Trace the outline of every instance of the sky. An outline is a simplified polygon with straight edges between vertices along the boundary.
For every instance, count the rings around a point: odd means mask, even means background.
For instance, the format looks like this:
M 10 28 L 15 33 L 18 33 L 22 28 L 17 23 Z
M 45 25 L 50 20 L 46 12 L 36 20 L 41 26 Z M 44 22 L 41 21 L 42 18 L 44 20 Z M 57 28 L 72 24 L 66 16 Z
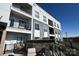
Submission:
M 72 37 L 79 36 L 79 4 L 75 3 L 74 4 L 72 3 L 39 3 L 38 5 L 40 6 L 50 14 L 58 20 L 61 24 L 63 37 L 66 37 L 66 34 L 65 33 L 67 32 L 68 37 Z

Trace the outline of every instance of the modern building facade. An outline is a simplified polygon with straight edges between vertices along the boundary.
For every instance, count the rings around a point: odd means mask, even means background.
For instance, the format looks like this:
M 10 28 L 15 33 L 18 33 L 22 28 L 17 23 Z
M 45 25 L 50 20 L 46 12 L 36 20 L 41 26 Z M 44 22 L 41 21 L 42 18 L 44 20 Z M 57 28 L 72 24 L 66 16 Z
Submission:
M 9 4 L 5 3 L 7 4 L 0 4 L 0 54 L 3 54 L 4 48 L 5 50 L 5 45 L 7 45 L 6 48 L 6 50 L 10 50 L 14 48 L 14 44 L 21 42 L 26 42 L 28 40 L 56 40 L 54 41 L 62 40 L 61 33 L 61 23 L 54 18 L 54 17 L 49 14 L 39 6 L 37 4 L 33 3 L 7 3 Z

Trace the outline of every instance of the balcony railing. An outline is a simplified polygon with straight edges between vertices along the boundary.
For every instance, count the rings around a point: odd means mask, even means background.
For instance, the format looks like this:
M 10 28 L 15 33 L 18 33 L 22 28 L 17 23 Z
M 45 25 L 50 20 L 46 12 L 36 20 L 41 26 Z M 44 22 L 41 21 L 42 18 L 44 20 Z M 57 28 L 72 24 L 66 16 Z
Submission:
M 29 14 L 32 15 L 32 6 L 31 6 L 27 3 L 14 3 L 11 5 L 19 10 L 24 11 L 24 12 Z
M 31 22 L 30 24 L 26 22 L 25 24 L 22 24 L 18 22 L 17 21 L 18 25 L 17 27 L 16 23 L 13 23 L 13 24 L 14 25 L 9 27 L 19 28 L 17 29 L 22 29 L 31 30 Z M 12 21 L 11 22 L 10 24 L 12 24 Z
M 10 19 L 10 27 L 13 27 L 21 29 L 31 30 L 31 18 L 24 16 L 14 12 L 15 11 L 11 11 L 9 21 Z

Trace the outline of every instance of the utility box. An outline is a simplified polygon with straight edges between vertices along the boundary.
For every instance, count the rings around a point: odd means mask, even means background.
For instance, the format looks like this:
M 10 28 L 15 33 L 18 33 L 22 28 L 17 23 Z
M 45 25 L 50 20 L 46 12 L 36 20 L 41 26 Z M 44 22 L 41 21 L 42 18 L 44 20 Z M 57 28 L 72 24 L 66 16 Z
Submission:
M 26 55 L 31 56 L 35 56 L 36 54 L 36 49 L 34 48 L 28 48 L 28 54 Z

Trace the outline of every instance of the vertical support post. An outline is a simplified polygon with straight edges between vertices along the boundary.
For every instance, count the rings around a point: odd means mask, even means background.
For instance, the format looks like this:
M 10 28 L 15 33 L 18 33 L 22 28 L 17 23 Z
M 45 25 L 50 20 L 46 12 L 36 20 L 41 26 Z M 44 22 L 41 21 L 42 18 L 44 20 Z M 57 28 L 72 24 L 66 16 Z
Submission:
M 33 40 L 33 19 L 32 17 L 31 26 L 31 40 Z
M 6 34 L 6 30 L 4 30 L 2 34 L 1 42 L 0 47 L 0 55 L 3 55 L 4 50 L 5 46 L 5 42 Z
M 34 36 L 33 32 L 34 34 L 33 29 L 34 31 L 33 26 L 34 28 L 33 23 L 33 17 L 32 17 L 31 22 L 31 40 L 33 40 L 33 34 Z M 32 8 L 32 16 L 33 16 L 33 6 Z

